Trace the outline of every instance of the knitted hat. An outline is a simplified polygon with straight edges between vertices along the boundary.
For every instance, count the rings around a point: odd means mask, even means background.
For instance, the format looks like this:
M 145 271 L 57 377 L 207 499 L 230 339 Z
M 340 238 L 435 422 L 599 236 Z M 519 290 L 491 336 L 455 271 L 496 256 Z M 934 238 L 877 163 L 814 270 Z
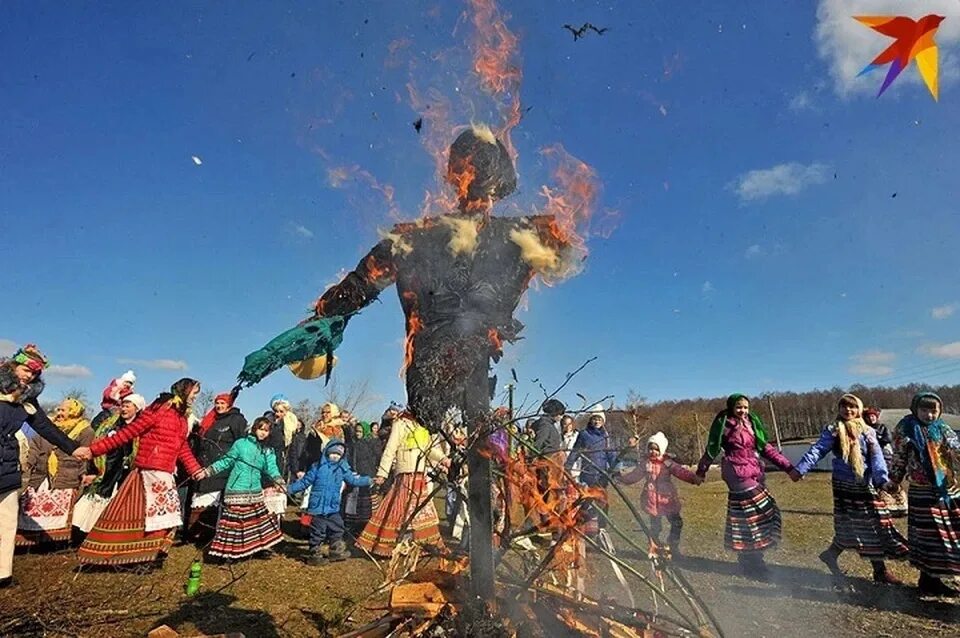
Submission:
M 215 396 L 214 402 L 219 401 L 225 401 L 228 405 L 232 407 L 234 398 L 231 393 L 222 393 Z
M 600 417 L 601 421 L 605 424 L 606 419 L 605 412 L 602 405 L 598 403 L 593 406 L 589 409 L 587 413 L 590 418 L 596 416 Z
M 661 454 L 665 454 L 668 446 L 668 440 L 666 436 L 663 432 L 659 431 L 649 437 L 647 443 L 649 448 L 649 444 L 655 444 L 658 448 Z
M 18 364 L 27 366 L 32 371 L 36 374 L 40 374 L 45 368 L 49 367 L 49 362 L 46 356 L 44 356 L 34 344 L 26 344 L 13 355 L 12 360 Z
M 879 419 L 881 412 L 880 408 L 872 407 L 864 409 L 862 413 L 864 417 L 871 415 L 875 416 Z
M 136 380 L 136 376 L 132 370 L 128 370 L 119 377 L 119 379 L 121 382 L 125 381 L 130 383 L 131 385 L 135 384 Z
M 138 412 L 142 411 L 146 408 L 146 403 L 145 399 L 142 395 L 138 394 L 130 394 L 123 398 L 123 402 L 129 402 L 135 405 Z
M 290 403 L 283 393 L 279 393 L 270 398 L 270 407 L 275 408 L 279 404 L 285 404 L 289 409 Z

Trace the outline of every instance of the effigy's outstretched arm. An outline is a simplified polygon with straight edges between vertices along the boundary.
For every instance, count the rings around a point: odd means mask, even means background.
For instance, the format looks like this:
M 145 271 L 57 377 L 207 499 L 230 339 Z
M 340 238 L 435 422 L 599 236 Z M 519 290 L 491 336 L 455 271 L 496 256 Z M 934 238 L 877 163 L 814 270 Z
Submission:
M 378 297 L 379 293 L 393 283 L 396 278 L 396 267 L 393 254 L 394 242 L 390 239 L 384 239 L 362 258 L 356 268 L 345 276 L 339 283 L 326 290 L 314 306 L 315 316 L 319 317 L 340 315 L 347 316 L 365 307 Z

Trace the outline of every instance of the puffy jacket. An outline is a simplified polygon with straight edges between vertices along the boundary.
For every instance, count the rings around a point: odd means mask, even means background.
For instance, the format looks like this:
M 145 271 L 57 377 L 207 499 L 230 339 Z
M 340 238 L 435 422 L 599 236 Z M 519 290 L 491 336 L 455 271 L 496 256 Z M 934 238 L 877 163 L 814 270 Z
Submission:
M 164 404 L 157 407 L 150 407 L 139 415 L 134 421 L 111 436 L 99 438 L 92 443 L 90 447 L 93 454 L 99 456 L 120 448 L 139 437 L 140 441 L 134 462 L 135 468 L 155 470 L 173 473 L 178 459 L 191 476 L 202 468 L 187 445 L 187 418 L 168 404 Z
M 796 466 L 796 470 L 802 475 L 807 474 L 826 455 L 833 451 L 832 472 L 833 477 L 849 482 L 871 482 L 877 487 L 883 486 L 888 480 L 888 469 L 876 432 L 871 428 L 866 428 L 859 437 L 861 453 L 865 462 L 863 481 L 857 478 L 851 466 L 843 460 L 838 439 L 837 427 L 835 423 L 824 427 L 818 440 L 809 449 Z
M 198 460 L 203 466 L 209 466 L 226 455 L 236 441 L 242 440 L 247 434 L 248 427 L 247 421 L 238 408 L 234 407 L 222 414 L 216 414 L 213 423 L 207 431 L 192 436 L 193 442 L 192 449 Z M 210 477 L 202 480 L 196 485 L 196 493 L 216 492 L 223 490 L 227 484 L 227 475 Z
M 630 472 L 622 476 L 621 480 L 628 485 L 644 480 L 641 498 L 644 509 L 650 516 L 672 516 L 680 513 L 681 503 L 676 487 L 670 477 L 675 477 L 687 483 L 695 483 L 696 479 L 695 473 L 667 456 L 659 459 L 644 459 Z
M 209 466 L 210 474 L 218 474 L 229 469 L 230 473 L 225 483 L 226 492 L 260 492 L 262 484 L 262 477 L 267 476 L 272 483 L 281 480 L 281 476 L 274 450 L 269 446 L 260 444 L 253 435 L 247 435 L 234 443 L 225 455 Z
M 598 428 L 589 426 L 580 432 L 565 464 L 567 469 L 571 469 L 582 456 L 585 460 L 581 463 L 579 480 L 589 486 L 607 486 L 608 478 L 601 472 L 611 472 L 617 463 L 617 452 L 612 446 L 605 428 Z
M 79 445 L 70 439 L 52 423 L 43 410 L 33 403 L 29 404 L 30 412 L 22 403 L 13 401 L 6 395 L 0 395 L 0 494 L 21 488 L 20 449 L 16 434 L 25 422 L 36 431 L 38 435 L 51 442 L 66 453 L 71 454 Z
M 339 513 L 341 508 L 341 494 L 344 482 L 354 486 L 363 487 L 372 485 L 371 477 L 358 475 L 351 468 L 345 456 L 333 463 L 328 457 L 330 450 L 338 447 L 342 454 L 346 451 L 342 442 L 334 440 L 327 445 L 321 459 L 313 464 L 304 476 L 289 486 L 288 493 L 293 494 L 303 491 L 309 486 L 311 488 L 307 513 L 321 516 Z
M 398 474 L 425 472 L 428 465 L 434 466 L 444 459 L 445 455 L 441 446 L 430 434 L 427 430 L 412 419 L 405 417 L 397 417 L 392 424 L 390 434 L 381 457 L 377 472 L 378 477 L 386 478 L 392 469 Z

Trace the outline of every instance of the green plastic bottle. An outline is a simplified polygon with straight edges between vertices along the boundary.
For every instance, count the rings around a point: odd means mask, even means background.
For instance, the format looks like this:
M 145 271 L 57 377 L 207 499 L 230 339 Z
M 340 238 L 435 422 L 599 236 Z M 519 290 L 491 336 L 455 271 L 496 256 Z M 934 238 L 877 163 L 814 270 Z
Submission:
M 202 564 L 199 559 L 195 559 L 190 568 L 190 573 L 185 588 L 185 592 L 187 596 L 193 596 L 197 594 L 200 588 L 202 571 Z

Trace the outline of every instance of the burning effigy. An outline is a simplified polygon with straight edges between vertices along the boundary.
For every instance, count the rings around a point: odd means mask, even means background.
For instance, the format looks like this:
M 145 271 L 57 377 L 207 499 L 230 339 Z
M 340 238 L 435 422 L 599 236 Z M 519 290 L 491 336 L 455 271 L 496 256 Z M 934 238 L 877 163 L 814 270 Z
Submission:
M 331 374 L 334 350 L 340 346 L 348 324 L 390 286 L 395 284 L 405 319 L 403 374 L 407 393 L 406 425 L 391 454 L 409 454 L 414 461 L 397 464 L 406 501 L 374 516 L 361 536 L 363 549 L 378 547 L 376 533 L 389 534 L 392 553 L 385 586 L 392 588 L 392 611 L 379 622 L 346 635 L 517 635 L 520 625 L 538 625 L 543 635 L 714 635 L 708 615 L 677 575 L 667 577 L 677 591 L 668 595 L 665 575 L 670 569 L 657 561 L 653 577 L 647 577 L 616 556 L 609 533 L 591 534 L 585 518 L 607 499 L 606 489 L 580 485 L 563 469 L 562 460 L 544 458 L 516 435 L 515 415 L 490 412 L 495 380 L 490 363 L 500 361 L 505 344 L 517 342 L 524 327 L 514 314 L 524 294 L 536 279 L 551 284 L 578 273 L 586 256 L 585 228 L 595 207 L 599 187 L 594 170 L 556 145 L 540 152 L 553 169 L 553 184 L 538 189 L 544 203 L 530 214 L 497 215 L 497 205 L 518 188 L 517 153 L 509 136 L 520 121 L 520 68 L 516 61 L 518 42 L 493 1 L 469 1 L 476 32 L 472 69 L 482 89 L 500 105 L 500 126 L 473 123 L 449 128 L 438 166 L 445 191 L 427 195 L 419 220 L 393 224 L 350 272 L 320 296 L 308 318 L 247 357 L 239 381 L 249 386 L 286 364 L 304 379 Z M 439 570 L 426 571 L 417 537 L 433 539 L 433 499 L 443 485 L 457 485 L 466 471 L 469 542 L 468 559 L 442 555 Z M 629 606 L 603 596 L 591 597 L 582 568 L 588 548 L 605 556 L 626 592 Z M 458 452 L 442 424 L 451 410 L 459 413 L 469 435 Z M 639 608 L 623 572 L 628 572 L 653 594 L 654 612 Z M 443 444 L 452 454 L 440 465 L 434 451 Z M 531 544 L 532 532 L 549 539 L 547 548 Z M 657 614 L 658 599 L 664 601 L 671 614 Z M 678 590 L 690 605 L 685 608 L 673 599 Z M 468 588 L 471 598 L 455 593 Z M 492 616 L 491 607 L 507 612 Z M 435 473 L 445 469 L 445 481 Z

